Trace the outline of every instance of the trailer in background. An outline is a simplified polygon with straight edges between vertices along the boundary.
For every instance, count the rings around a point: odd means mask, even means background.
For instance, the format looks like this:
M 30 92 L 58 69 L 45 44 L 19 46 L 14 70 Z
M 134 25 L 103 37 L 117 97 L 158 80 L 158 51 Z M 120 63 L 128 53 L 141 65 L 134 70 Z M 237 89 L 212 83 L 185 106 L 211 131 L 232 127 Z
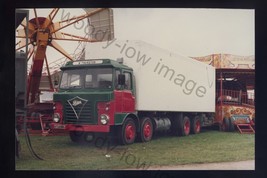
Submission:
M 215 124 L 219 125 L 223 131 L 234 131 L 236 127 L 240 133 L 255 133 L 255 99 L 254 95 L 255 85 L 255 60 L 254 56 L 239 56 L 227 54 L 214 54 L 209 56 L 201 57 L 192 57 L 197 60 L 216 67 L 216 111 Z

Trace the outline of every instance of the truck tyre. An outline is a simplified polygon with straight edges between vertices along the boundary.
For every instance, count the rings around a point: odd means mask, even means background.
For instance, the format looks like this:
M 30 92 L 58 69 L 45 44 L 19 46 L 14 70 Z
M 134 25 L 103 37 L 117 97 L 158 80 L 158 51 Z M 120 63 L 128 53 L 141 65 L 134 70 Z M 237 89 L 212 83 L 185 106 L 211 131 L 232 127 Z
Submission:
M 126 145 L 134 143 L 136 136 L 136 125 L 133 119 L 128 117 L 129 118 L 126 118 L 122 126 L 120 126 L 119 131 L 119 138 L 122 145 Z
M 81 142 L 83 142 L 84 138 L 84 132 L 80 131 L 70 131 L 69 134 L 71 141 L 76 143 Z
M 199 116 L 197 116 L 193 118 L 191 123 L 191 127 L 190 130 L 192 134 L 196 134 L 200 133 L 201 129 L 201 122 Z
M 153 125 L 151 119 L 149 117 L 145 117 L 141 119 L 141 123 L 140 136 L 140 140 L 143 142 L 147 142 L 151 140 L 153 135 Z
M 229 119 L 229 132 L 234 132 L 235 128 L 234 121 L 232 117 Z
M 183 116 L 182 112 L 181 114 L 180 112 L 176 117 L 172 119 L 171 128 L 172 133 L 175 135 L 181 136 L 185 136 L 189 135 L 190 131 L 190 120 L 187 116 Z
M 184 116 L 180 123 L 181 123 L 180 126 L 179 131 L 180 129 L 180 135 L 182 136 L 186 136 L 190 134 L 190 119 L 186 116 Z
M 228 132 L 229 130 L 229 120 L 230 119 L 224 118 L 222 123 L 221 126 L 221 131 Z

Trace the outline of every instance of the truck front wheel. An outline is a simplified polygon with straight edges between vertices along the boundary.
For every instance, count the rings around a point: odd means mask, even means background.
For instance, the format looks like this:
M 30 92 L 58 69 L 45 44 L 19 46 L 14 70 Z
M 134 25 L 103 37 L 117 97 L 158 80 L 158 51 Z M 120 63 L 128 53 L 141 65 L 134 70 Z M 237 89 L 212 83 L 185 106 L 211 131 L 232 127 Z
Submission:
M 131 118 L 126 118 L 122 126 L 120 126 L 119 133 L 119 137 L 121 144 L 126 145 L 134 143 L 136 136 L 136 125 L 133 119 Z
M 147 142 L 151 140 L 152 139 L 153 131 L 153 125 L 151 119 L 149 117 L 145 117 L 141 119 L 141 124 L 140 139 L 143 142 Z
M 74 143 L 81 142 L 82 142 L 84 137 L 84 132 L 80 131 L 70 131 L 69 134 L 71 141 L 76 142 Z

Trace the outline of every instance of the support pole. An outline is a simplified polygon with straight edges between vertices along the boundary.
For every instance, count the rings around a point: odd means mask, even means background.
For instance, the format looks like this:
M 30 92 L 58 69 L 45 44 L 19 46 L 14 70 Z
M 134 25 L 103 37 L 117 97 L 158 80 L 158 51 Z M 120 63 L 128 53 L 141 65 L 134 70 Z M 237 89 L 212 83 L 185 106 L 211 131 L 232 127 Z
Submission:
M 221 97 L 220 102 L 220 106 L 221 110 L 220 108 L 221 114 L 221 121 L 223 121 L 223 107 L 222 109 L 223 103 L 223 76 L 221 71 L 220 74 L 220 99 Z

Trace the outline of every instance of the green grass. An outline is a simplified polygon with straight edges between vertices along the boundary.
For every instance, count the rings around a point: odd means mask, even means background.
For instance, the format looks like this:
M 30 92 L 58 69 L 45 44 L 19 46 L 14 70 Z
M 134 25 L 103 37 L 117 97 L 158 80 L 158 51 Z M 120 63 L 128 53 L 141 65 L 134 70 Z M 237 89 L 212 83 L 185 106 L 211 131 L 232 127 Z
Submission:
M 123 146 L 115 144 L 110 144 L 110 141 L 102 142 L 104 139 L 100 139 L 95 143 L 84 145 L 71 142 L 68 136 L 31 136 L 32 146 L 37 154 L 45 160 L 42 161 L 38 160 L 31 156 L 25 141 L 24 136 L 20 136 L 21 148 L 20 158 L 16 160 L 16 170 L 99 170 L 106 169 L 104 170 L 131 168 L 146 169 L 150 166 L 176 165 L 180 164 L 203 163 L 220 162 L 237 161 L 250 160 L 255 159 L 255 140 L 254 135 L 247 134 L 231 133 L 210 130 L 199 134 L 185 137 L 163 136 L 154 138 L 151 142 L 145 143 L 138 142 L 128 146 Z M 110 155 L 109 159 L 106 155 Z

